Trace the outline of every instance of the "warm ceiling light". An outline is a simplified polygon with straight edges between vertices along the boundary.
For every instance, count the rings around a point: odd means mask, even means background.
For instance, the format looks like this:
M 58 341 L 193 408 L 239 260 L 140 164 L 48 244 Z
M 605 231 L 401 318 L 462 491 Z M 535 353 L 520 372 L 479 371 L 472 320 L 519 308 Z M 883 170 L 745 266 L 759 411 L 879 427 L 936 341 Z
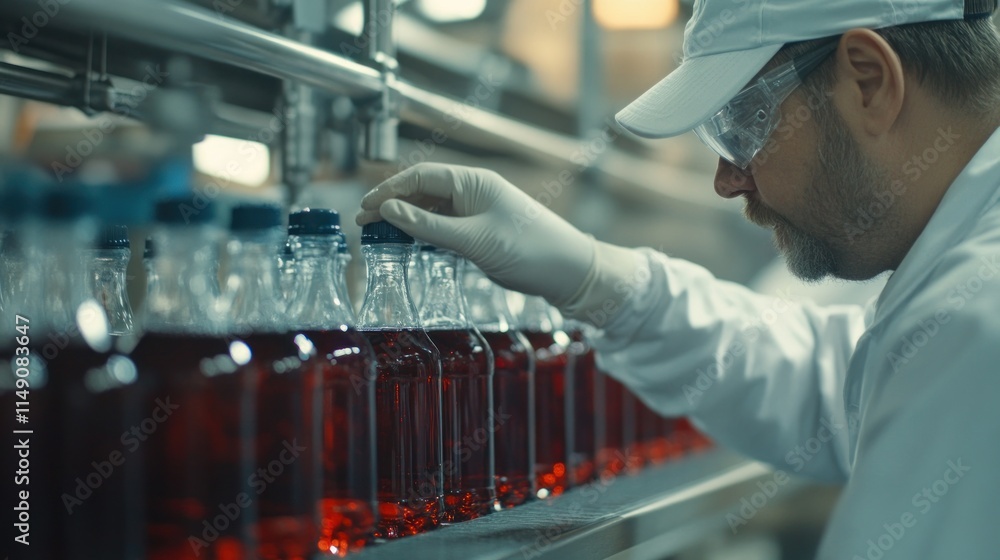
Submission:
M 595 19 L 602 27 L 611 30 L 657 29 L 668 27 L 675 21 L 679 14 L 679 0 L 593 0 L 593 12 Z
M 418 0 L 417 5 L 424 16 L 433 21 L 440 23 L 449 23 L 472 20 L 480 16 L 485 11 L 487 0 Z

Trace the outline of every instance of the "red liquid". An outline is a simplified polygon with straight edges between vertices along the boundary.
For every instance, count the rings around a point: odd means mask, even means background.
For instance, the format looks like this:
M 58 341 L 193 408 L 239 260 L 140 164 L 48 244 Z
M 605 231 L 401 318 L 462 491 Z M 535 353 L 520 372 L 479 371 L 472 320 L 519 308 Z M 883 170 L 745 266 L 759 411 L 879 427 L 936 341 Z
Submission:
M 361 330 L 371 344 L 376 356 L 376 444 L 378 519 L 375 536 L 382 538 L 396 538 L 431 530 L 439 524 L 442 495 L 441 388 L 440 355 L 423 330 Z
M 599 371 L 596 376 L 595 389 L 596 393 L 605 397 L 599 401 L 604 404 L 601 416 L 605 421 L 597 425 L 597 453 L 596 457 L 597 469 L 600 477 L 614 477 L 625 471 L 627 465 L 625 416 L 626 412 L 626 390 L 622 384 L 605 373 Z
M 249 369 L 237 369 L 225 340 L 206 336 L 152 333 L 145 335 L 132 354 L 141 382 L 150 384 L 149 398 L 142 404 L 142 411 L 178 407 L 155 426 L 155 431 L 140 431 L 137 436 L 144 454 L 145 470 L 147 558 L 155 560 L 196 559 L 227 560 L 249 557 L 254 549 L 250 528 L 256 520 L 257 494 L 248 486 L 253 462 L 254 405 L 257 380 Z
M 242 340 L 250 349 L 253 357 L 236 374 L 244 373 L 258 383 L 255 390 L 256 428 L 254 439 L 255 460 L 253 472 L 248 479 L 251 490 L 251 498 L 257 502 L 258 520 L 251 528 L 258 542 L 257 556 L 266 560 L 304 559 L 312 555 L 319 538 L 317 507 L 319 492 L 321 447 L 318 424 L 314 426 L 314 420 L 319 418 L 322 372 L 316 360 L 309 355 L 315 355 L 313 342 L 303 335 L 287 333 L 250 334 Z
M 139 409 L 143 393 L 137 379 L 134 363 L 128 357 L 95 351 L 78 341 L 59 352 L 47 365 L 53 388 L 59 389 L 61 405 L 53 420 L 59 420 L 62 445 L 58 462 L 61 472 L 59 480 L 54 485 L 65 502 L 58 514 L 66 516 L 64 540 L 66 544 L 65 558 L 131 559 L 143 557 L 142 474 L 143 461 L 141 443 L 130 432 L 132 427 L 142 428 L 151 411 Z
M 622 386 L 623 395 L 622 404 L 622 426 L 623 432 L 622 441 L 623 445 L 622 449 L 625 459 L 625 472 L 632 474 L 637 473 L 644 466 L 644 459 L 642 453 L 642 445 L 639 439 L 637 420 L 637 409 L 639 405 L 639 399 L 625 387 Z
M 318 508 L 321 525 L 318 548 L 322 553 L 342 556 L 362 548 L 370 542 L 375 526 L 375 465 L 374 460 L 375 368 L 373 352 L 367 340 L 357 330 L 304 333 L 313 343 L 318 351 L 318 363 L 322 366 L 321 419 L 321 497 Z
M 569 348 L 570 355 L 568 385 L 571 396 L 573 434 L 570 440 L 569 463 L 569 474 L 572 485 L 583 485 L 593 480 L 596 475 L 595 467 L 596 445 L 595 425 L 598 420 L 595 405 L 595 383 L 596 367 L 594 351 L 585 343 L 581 332 L 575 331 L 570 335 L 573 340 Z
M 643 443 L 643 456 L 648 463 L 655 465 L 663 464 L 669 460 L 681 456 L 683 452 L 682 448 L 673 440 L 674 420 L 661 416 L 639 400 L 638 418 L 639 434 L 640 439 Z
M 493 407 L 493 357 L 485 341 L 475 331 L 455 330 L 428 330 L 427 334 L 440 353 L 442 370 L 442 431 L 444 490 L 444 508 L 441 521 L 451 523 L 473 519 L 490 513 L 496 500 L 494 464 Z
M 569 481 L 566 467 L 567 455 L 567 440 L 565 380 L 568 356 L 566 347 L 558 343 L 550 332 L 526 331 L 524 333 L 535 351 L 536 363 L 535 388 L 536 447 L 536 459 L 535 470 L 537 495 L 543 497 L 561 494 L 567 487 Z
M 525 337 L 518 332 L 482 332 L 494 355 L 494 403 L 497 413 L 494 436 L 496 488 L 497 498 L 502 507 L 509 508 L 523 503 L 532 498 L 533 470 L 535 462 L 534 371 L 533 350 Z

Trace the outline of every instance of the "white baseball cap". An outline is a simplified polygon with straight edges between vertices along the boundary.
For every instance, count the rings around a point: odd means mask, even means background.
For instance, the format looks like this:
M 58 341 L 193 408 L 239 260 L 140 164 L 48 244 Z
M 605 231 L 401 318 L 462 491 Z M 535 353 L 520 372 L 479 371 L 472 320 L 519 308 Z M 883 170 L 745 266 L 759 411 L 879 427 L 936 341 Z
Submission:
M 967 0 L 695 0 L 693 15 L 685 27 L 682 63 L 678 68 L 618 113 L 615 118 L 624 128 L 641 137 L 663 138 L 680 134 L 694 128 L 717 112 L 745 86 L 786 43 L 836 36 L 854 28 L 875 29 L 912 23 L 988 16 L 996 6 L 996 1 Z

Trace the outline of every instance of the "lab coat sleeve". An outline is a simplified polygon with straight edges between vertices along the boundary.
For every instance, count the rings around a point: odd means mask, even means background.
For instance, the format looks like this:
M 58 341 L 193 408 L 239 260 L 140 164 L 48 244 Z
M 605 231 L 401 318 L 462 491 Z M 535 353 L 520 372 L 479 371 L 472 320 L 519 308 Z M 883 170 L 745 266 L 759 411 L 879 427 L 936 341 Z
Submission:
M 623 289 L 630 293 L 619 311 L 604 325 L 593 341 L 600 366 L 628 386 L 650 406 L 665 416 L 690 416 L 698 427 L 723 445 L 791 472 L 822 480 L 842 481 L 847 477 L 847 433 L 843 399 L 844 375 L 857 341 L 864 330 L 865 310 L 857 306 L 820 307 L 793 303 L 785 297 L 765 297 L 737 284 L 719 280 L 701 266 L 642 248 L 648 269 L 636 272 L 634 284 Z
M 858 446 L 853 473 L 828 527 L 819 555 L 820 560 L 865 559 L 951 559 L 996 558 L 1000 549 L 1000 489 L 996 468 L 1000 463 L 1000 409 L 997 404 L 1000 393 L 1000 326 L 996 319 L 1000 305 L 1000 277 L 982 280 L 975 268 L 952 263 L 943 267 L 950 270 L 940 284 L 947 290 L 925 290 L 919 301 L 886 327 L 874 326 L 872 347 L 863 351 L 868 385 L 858 425 Z

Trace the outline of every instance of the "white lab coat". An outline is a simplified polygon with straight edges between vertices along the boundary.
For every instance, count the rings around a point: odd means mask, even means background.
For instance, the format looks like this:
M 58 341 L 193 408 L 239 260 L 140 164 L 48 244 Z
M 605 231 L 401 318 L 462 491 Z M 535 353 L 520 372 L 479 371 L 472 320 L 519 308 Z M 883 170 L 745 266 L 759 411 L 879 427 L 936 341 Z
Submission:
M 826 532 L 818 557 L 823 560 L 948 559 L 1000 558 L 1000 148 L 999 131 L 992 136 L 949 188 L 936 212 L 879 297 L 868 306 L 822 307 L 758 295 L 740 285 L 718 280 L 700 266 L 642 248 L 650 271 L 629 301 L 594 340 L 600 365 L 634 389 L 648 404 L 665 415 L 688 415 L 716 441 L 791 474 L 847 483 Z M 767 503 L 763 492 L 728 520 L 736 532 Z

